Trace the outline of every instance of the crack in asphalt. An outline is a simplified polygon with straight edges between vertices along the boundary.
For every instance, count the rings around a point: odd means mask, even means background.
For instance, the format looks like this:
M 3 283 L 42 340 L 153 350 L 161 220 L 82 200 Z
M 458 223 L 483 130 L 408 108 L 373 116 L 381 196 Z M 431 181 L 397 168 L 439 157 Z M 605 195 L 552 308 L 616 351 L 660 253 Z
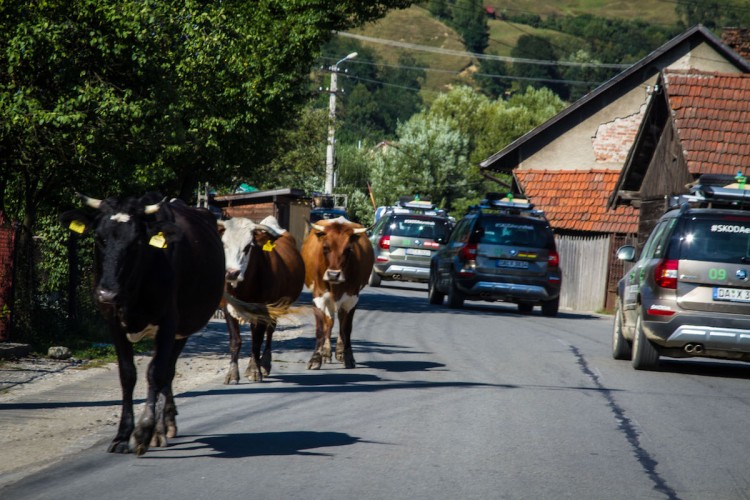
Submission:
M 567 347 L 575 357 L 578 365 L 582 372 L 592 380 L 598 391 L 605 399 L 617 423 L 619 429 L 624 435 L 627 441 L 633 450 L 634 455 L 644 471 L 654 485 L 655 490 L 664 494 L 671 500 L 680 500 L 676 491 L 669 486 L 666 481 L 656 470 L 658 463 L 641 444 L 639 433 L 631 419 L 625 414 L 625 410 L 616 402 L 611 390 L 602 384 L 600 378 L 589 366 L 586 360 L 578 348 L 566 343 Z

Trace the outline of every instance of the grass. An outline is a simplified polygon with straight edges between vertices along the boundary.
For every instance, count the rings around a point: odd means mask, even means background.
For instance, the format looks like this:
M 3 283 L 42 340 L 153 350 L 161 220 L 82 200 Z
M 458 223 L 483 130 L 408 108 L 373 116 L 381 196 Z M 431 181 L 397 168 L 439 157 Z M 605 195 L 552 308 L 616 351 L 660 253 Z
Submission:
M 674 2 L 663 0 L 632 0 L 627 2 L 611 0 L 558 0 L 551 2 L 539 2 L 535 0 L 490 0 L 485 4 L 493 6 L 498 14 L 507 9 L 508 14 L 566 15 L 590 14 L 601 17 L 633 20 L 638 19 L 657 24 L 672 25 L 677 19 Z M 352 33 L 383 39 L 460 51 L 465 51 L 461 38 L 455 31 L 432 17 L 424 7 L 414 6 L 407 9 L 390 11 L 385 18 L 352 31 Z M 379 43 L 360 42 L 374 50 L 388 64 L 397 64 L 400 54 L 408 54 L 414 57 L 418 66 L 433 69 L 426 72 L 426 79 L 422 86 L 422 97 L 428 104 L 440 93 L 449 91 L 452 86 L 458 83 L 475 84 L 465 71 L 475 62 L 471 57 L 448 55 L 402 48 Z M 486 53 L 509 56 L 519 37 L 525 34 L 543 35 L 558 47 L 567 45 L 571 37 L 552 30 L 538 29 L 528 25 L 510 23 L 499 19 L 489 21 L 490 43 Z
M 551 2 L 539 2 L 535 0 L 491 0 L 485 3 L 494 7 L 497 13 L 505 11 L 510 15 L 535 14 L 545 17 L 551 15 L 576 15 L 589 14 L 599 17 L 632 20 L 638 19 L 656 24 L 674 24 L 677 20 L 675 9 L 676 3 L 672 1 L 658 0 L 631 0 L 627 1 L 615 0 L 558 0 Z

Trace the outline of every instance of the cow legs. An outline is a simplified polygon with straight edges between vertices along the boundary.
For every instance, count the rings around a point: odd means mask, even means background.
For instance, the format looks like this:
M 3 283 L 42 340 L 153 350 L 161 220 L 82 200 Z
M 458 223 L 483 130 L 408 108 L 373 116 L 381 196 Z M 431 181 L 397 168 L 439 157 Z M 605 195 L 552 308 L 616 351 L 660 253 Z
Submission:
M 267 324 L 266 331 L 266 335 L 265 344 L 262 355 L 260 361 L 261 372 L 263 376 L 269 376 L 271 372 L 272 366 L 272 337 L 276 327 L 275 323 Z
M 175 346 L 175 323 L 173 317 L 161 323 L 159 332 L 157 333 L 155 345 L 155 353 L 148 367 L 148 385 L 146 403 L 140 417 L 130 438 L 130 448 L 136 455 L 141 456 L 147 451 L 153 436 L 156 424 L 156 403 L 160 395 L 166 397 L 165 391 L 169 389 L 169 384 L 171 383 L 170 374 L 174 372 L 170 365 L 173 359 L 173 350 Z
M 355 368 L 355 361 L 351 344 L 351 334 L 354 314 L 356 307 L 350 310 L 340 309 L 338 314 L 339 320 L 339 338 L 336 345 L 336 360 L 343 361 L 345 369 Z
M 176 369 L 177 360 L 183 349 L 187 339 L 176 339 L 169 366 L 168 383 L 160 393 L 156 405 L 156 423 L 153 437 L 149 446 L 156 447 L 167 447 L 167 438 L 174 438 L 177 434 L 176 417 L 177 411 L 172 389 L 172 385 Z
M 239 378 L 238 360 L 242 344 L 239 321 L 229 313 L 228 308 L 224 306 L 223 311 L 226 320 L 227 328 L 229 333 L 230 351 L 231 358 L 229 370 L 224 380 L 224 384 L 239 383 Z
M 260 352 L 263 340 L 263 337 L 266 330 L 266 324 L 261 322 L 255 322 L 251 325 L 252 345 L 251 354 L 247 368 L 244 375 L 252 382 L 261 382 L 263 377 L 260 367 Z
M 132 344 L 125 339 L 124 335 L 115 333 L 113 341 L 115 345 L 118 359 L 118 369 L 122 393 L 122 402 L 121 415 L 117 433 L 108 448 L 108 452 L 113 453 L 130 453 L 129 440 L 134 428 L 133 393 L 136 382 L 137 375 L 134 361 Z
M 308 363 L 308 369 L 320 370 L 322 363 L 331 363 L 331 349 L 330 342 L 331 332 L 333 325 L 333 318 L 322 310 L 316 307 L 314 313 L 316 320 L 316 345 L 314 353 Z

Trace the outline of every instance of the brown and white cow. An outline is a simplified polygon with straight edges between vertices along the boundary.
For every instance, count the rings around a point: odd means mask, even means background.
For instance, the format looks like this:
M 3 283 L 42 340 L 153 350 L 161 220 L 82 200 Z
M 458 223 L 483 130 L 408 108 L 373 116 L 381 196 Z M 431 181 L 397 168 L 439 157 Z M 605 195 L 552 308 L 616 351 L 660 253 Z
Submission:
M 280 227 L 275 217 L 268 217 L 259 224 L 245 218 L 234 218 L 218 222 L 224 249 L 226 268 L 226 293 L 230 296 L 245 302 L 288 305 L 297 300 L 303 287 L 304 275 L 304 264 L 294 238 L 290 233 Z M 272 336 L 276 326 L 275 318 L 270 321 L 251 319 L 252 351 L 245 375 L 250 381 L 259 382 L 271 372 L 271 352 Z M 246 321 L 245 315 L 231 302 L 223 306 L 230 338 L 230 368 L 223 383 L 239 382 L 238 358 L 241 350 L 240 321 Z M 261 348 L 265 335 L 266 343 L 261 358 Z
M 336 359 L 344 363 L 345 368 L 355 368 L 355 363 L 351 343 L 352 324 L 361 289 L 367 284 L 374 261 L 373 249 L 365 233 L 366 228 L 340 217 L 336 219 L 323 220 L 311 225 L 311 229 L 302 246 L 302 256 L 305 263 L 305 283 L 312 293 L 316 323 L 316 345 L 314 353 L 308 363 L 308 369 L 320 369 L 322 363 L 331 361 L 331 336 L 335 314 L 339 320 L 339 338 L 336 345 Z

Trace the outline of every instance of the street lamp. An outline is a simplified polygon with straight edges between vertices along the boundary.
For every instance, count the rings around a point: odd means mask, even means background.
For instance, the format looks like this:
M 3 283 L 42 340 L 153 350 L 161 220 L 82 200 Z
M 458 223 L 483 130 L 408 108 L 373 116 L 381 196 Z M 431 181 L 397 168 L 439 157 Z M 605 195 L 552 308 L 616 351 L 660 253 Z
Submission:
M 327 150 L 326 163 L 325 194 L 332 194 L 333 190 L 334 151 L 335 145 L 335 118 L 336 104 L 337 82 L 337 74 L 339 70 L 338 65 L 357 56 L 357 52 L 352 52 L 340 60 L 330 67 L 331 73 L 330 93 L 329 102 L 329 124 Z

